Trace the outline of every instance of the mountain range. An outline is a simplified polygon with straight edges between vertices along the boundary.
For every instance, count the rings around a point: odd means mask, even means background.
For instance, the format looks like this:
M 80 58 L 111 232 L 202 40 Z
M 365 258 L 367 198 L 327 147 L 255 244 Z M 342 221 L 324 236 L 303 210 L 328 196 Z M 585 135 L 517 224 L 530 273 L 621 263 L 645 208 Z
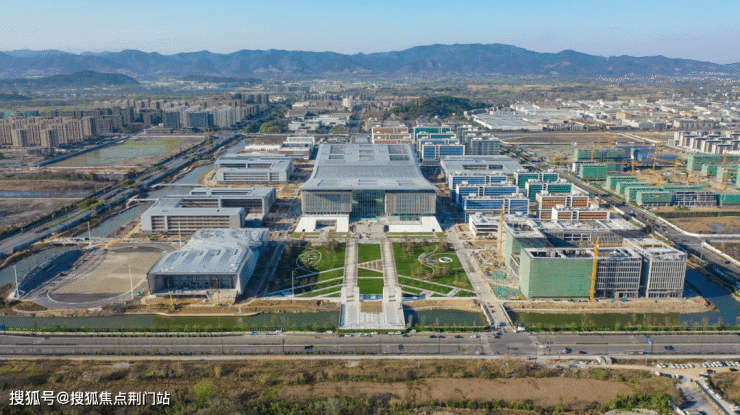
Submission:
M 331 52 L 317 52 L 274 50 L 242 50 L 234 53 L 222 54 L 205 51 L 164 55 L 159 53 L 134 50 L 95 53 L 87 52 L 77 54 L 54 50 L 37 51 L 21 50 L 0 53 L 0 79 L 38 77 L 72 73 L 86 70 L 124 74 L 140 80 L 175 78 L 191 75 L 264 78 L 290 76 L 364 75 L 381 76 L 445 75 L 535 75 L 568 78 L 620 77 L 628 75 L 645 76 L 662 75 L 666 76 L 711 73 L 740 74 L 740 63 L 722 64 L 685 59 L 674 59 L 661 56 L 643 57 L 622 56 L 604 57 L 567 50 L 557 53 L 541 53 L 503 44 L 462 44 L 446 45 L 437 44 L 414 47 L 400 51 L 350 55 Z

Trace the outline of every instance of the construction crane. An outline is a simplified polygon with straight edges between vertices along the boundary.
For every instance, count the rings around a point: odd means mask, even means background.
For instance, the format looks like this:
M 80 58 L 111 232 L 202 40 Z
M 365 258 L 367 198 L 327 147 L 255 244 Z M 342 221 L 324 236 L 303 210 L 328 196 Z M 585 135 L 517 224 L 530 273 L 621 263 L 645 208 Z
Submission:
M 593 162 L 594 162 L 595 154 L 595 143 L 592 143 L 591 157 L 590 161 Z
M 599 237 L 597 237 L 594 248 L 593 254 L 594 256 L 592 273 L 591 280 L 590 301 L 594 301 L 595 298 L 596 284 L 598 265 L 599 245 Z
M 631 173 L 634 177 L 635 173 L 635 166 L 636 162 L 635 158 L 632 158 L 631 161 Z
M 723 150 L 723 158 L 722 165 L 726 165 L 727 161 L 727 151 L 725 150 Z
M 498 259 L 497 257 L 498 266 L 501 267 L 504 261 L 503 254 L 503 242 L 504 234 L 503 230 L 504 226 L 504 208 L 502 207 L 499 226 L 498 233 Z

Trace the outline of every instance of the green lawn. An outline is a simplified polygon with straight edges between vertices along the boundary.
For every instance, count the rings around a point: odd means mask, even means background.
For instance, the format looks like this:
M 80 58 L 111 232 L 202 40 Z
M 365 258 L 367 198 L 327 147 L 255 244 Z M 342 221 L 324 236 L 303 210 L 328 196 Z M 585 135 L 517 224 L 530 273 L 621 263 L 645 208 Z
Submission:
M 401 243 L 394 243 L 394 253 L 396 261 L 396 266 L 398 275 L 408 276 L 418 278 L 431 274 L 432 270 L 427 266 L 417 261 L 420 254 L 434 251 L 437 245 L 423 246 L 418 245 L 413 248 L 412 254 L 406 254 Z M 461 288 L 473 289 L 457 255 L 453 252 L 446 252 L 444 253 L 434 254 L 434 264 L 439 269 L 447 269 L 451 271 L 449 275 L 430 276 L 430 281 Z M 442 263 L 437 260 L 440 257 L 449 257 L 453 261 L 449 263 Z M 433 291 L 441 292 L 438 288 Z M 462 285 L 455 284 L 455 282 L 461 283 Z
M 415 280 L 408 278 L 402 277 L 398 277 L 399 284 L 407 286 L 429 291 L 445 294 L 451 291 L 452 289 L 431 283 L 422 281 Z
M 336 285 L 338 286 L 333 286 L 331 287 L 313 291 L 305 293 L 300 295 L 302 297 L 315 297 L 321 295 L 333 293 L 338 292 L 341 290 L 341 285 Z
M 462 290 L 456 294 L 455 297 L 476 297 L 476 294 L 473 292 Z
M 362 263 L 381 259 L 381 252 L 380 245 L 376 244 L 358 244 L 358 263 Z
M 416 288 L 412 288 L 408 286 L 402 285 L 401 287 L 403 292 L 406 292 L 414 294 L 420 294 L 421 292 L 422 291 Z
M 378 271 L 370 270 L 362 268 L 358 268 L 358 277 L 383 277 L 383 273 Z
M 361 294 L 382 294 L 383 292 L 384 283 L 383 279 L 379 278 L 358 278 L 357 284 L 359 288 Z
M 411 254 L 407 254 L 405 253 L 401 243 L 394 243 L 393 246 L 397 272 L 399 275 L 410 276 L 415 272 L 420 272 L 423 266 L 418 260 L 419 255 L 423 253 L 431 252 L 435 249 L 436 245 L 424 246 L 418 245 L 414 247 Z
M 275 276 L 280 279 L 280 288 L 285 289 L 291 287 L 291 273 L 294 272 L 296 277 L 302 276 L 307 274 L 339 268 L 341 269 L 332 271 L 330 275 L 339 276 L 343 274 L 344 261 L 345 257 L 345 245 L 341 243 L 337 252 L 327 252 L 324 247 L 313 247 L 308 244 L 301 245 L 297 244 L 287 246 L 277 267 Z M 323 274 L 319 276 L 312 276 L 305 279 L 300 279 L 302 284 L 324 280 L 331 277 Z M 308 256 L 309 252 L 313 253 L 313 257 L 317 259 L 320 257 L 315 263 L 305 264 L 299 259 L 302 255 L 305 260 Z M 307 270 L 297 266 L 297 260 L 304 266 Z
M 296 287 L 295 290 L 296 295 L 301 294 L 313 292 L 322 290 L 329 287 L 340 286 L 343 284 L 343 278 L 336 279 L 320 282 L 316 284 L 310 286 Z

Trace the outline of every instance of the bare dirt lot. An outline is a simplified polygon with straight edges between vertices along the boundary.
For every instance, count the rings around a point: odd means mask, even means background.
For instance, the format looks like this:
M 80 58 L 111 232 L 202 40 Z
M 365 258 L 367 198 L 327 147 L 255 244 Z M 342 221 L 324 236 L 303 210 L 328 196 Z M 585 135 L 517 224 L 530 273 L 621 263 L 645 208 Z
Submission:
M 511 301 L 504 303 L 505 307 L 518 311 L 546 311 L 550 313 L 572 313 L 576 311 L 586 313 L 699 313 L 713 310 L 713 306 L 701 297 L 694 297 L 690 299 L 678 298 L 657 299 L 637 298 L 624 302 L 616 299 L 612 300 L 601 300 L 594 302 L 577 302 L 546 300 L 539 301 L 535 300 Z
M 127 311 L 146 312 L 155 312 L 172 314 L 231 315 L 244 315 L 256 313 L 283 313 L 306 312 L 318 312 L 339 311 L 339 304 L 322 300 L 295 300 L 291 301 L 263 299 L 251 299 L 231 306 L 215 306 L 210 301 L 201 299 L 184 299 L 154 298 L 145 300 L 141 304 L 129 307 Z M 173 302 L 177 305 L 176 310 L 171 307 Z
M 677 218 L 667 218 L 666 220 L 688 232 L 706 234 L 711 234 L 724 233 L 733 234 L 740 233 L 740 216 L 728 216 L 724 217 L 699 217 Z
M 78 199 L 49 199 L 21 198 L 0 198 L 0 226 L 14 226 L 31 222 L 54 211 L 62 207 L 75 203 Z
M 28 180 L 24 179 L 10 180 L 6 180 L 0 179 L 0 191 L 25 192 L 44 192 L 48 194 L 55 194 L 67 192 L 79 192 L 80 198 L 84 197 L 90 191 L 102 189 L 111 185 L 111 182 L 98 182 L 90 180 L 79 180 L 75 181 L 69 180 Z M 22 175 L 17 175 L 14 177 L 22 177 Z
M 503 133 L 495 136 L 502 138 L 507 143 L 525 144 L 530 143 L 549 143 L 572 144 L 575 142 L 580 143 L 588 143 L 589 147 L 593 143 L 599 143 L 608 144 L 610 139 L 620 142 L 633 142 L 623 137 L 619 136 L 615 133 L 603 132 L 538 132 L 536 133 Z

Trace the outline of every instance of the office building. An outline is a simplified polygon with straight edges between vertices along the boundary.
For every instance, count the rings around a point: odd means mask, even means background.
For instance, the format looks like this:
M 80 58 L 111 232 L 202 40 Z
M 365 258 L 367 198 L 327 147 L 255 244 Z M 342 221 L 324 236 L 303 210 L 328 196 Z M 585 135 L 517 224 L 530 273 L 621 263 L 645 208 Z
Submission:
M 288 182 L 293 170 L 293 158 L 283 155 L 245 154 L 229 154 L 221 156 L 217 159 L 216 164 L 218 168 L 216 174 L 216 181 L 220 183 L 232 183 L 236 184 L 253 183 L 283 183 Z
M 421 173 L 417 159 L 410 145 L 387 145 L 353 144 L 348 145 L 322 144 L 319 148 L 314 169 L 310 178 L 301 188 L 302 209 L 305 215 L 323 215 L 350 216 L 354 219 L 378 218 L 387 216 L 414 221 L 424 216 L 434 216 L 436 211 L 436 187 L 427 181 Z

